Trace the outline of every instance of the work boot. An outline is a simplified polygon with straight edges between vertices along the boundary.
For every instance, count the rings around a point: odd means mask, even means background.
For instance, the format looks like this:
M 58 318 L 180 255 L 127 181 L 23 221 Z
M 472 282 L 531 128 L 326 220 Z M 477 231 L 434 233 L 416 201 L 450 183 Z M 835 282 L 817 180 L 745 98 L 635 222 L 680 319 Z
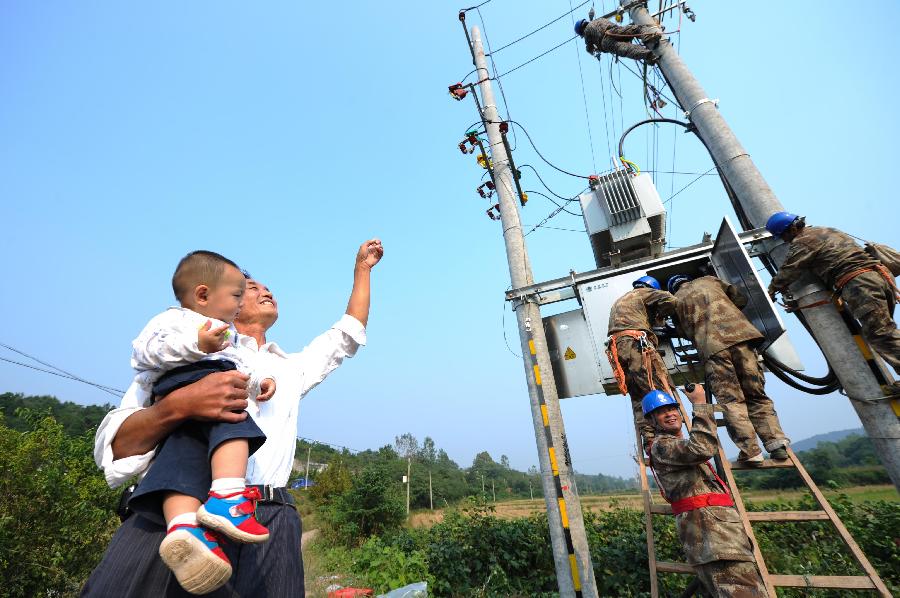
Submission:
M 773 450 L 769 453 L 770 459 L 775 460 L 786 460 L 790 458 L 785 447 L 780 447 Z
M 758 467 L 762 465 L 764 461 L 764 458 L 761 452 L 749 458 L 744 451 L 740 451 L 737 460 L 738 463 L 743 464 L 754 467 Z

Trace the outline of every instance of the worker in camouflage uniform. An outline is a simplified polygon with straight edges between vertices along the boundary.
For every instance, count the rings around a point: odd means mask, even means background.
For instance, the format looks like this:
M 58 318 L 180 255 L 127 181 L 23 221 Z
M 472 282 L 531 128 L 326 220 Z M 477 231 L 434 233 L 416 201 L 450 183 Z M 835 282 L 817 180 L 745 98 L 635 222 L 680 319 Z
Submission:
M 787 257 L 769 286 L 768 293 L 774 299 L 775 293 L 784 291 L 808 270 L 839 295 L 853 316 L 859 321 L 863 338 L 900 376 L 900 333 L 892 316 L 898 294 L 893 275 L 877 260 L 855 243 L 849 235 L 833 228 L 806 226 L 804 218 L 787 212 L 776 212 L 769 219 L 765 228 L 791 245 Z
M 676 298 L 677 327 L 684 336 L 693 342 L 704 364 L 706 381 L 717 401 L 722 406 L 728 434 L 740 450 L 738 460 L 753 465 L 762 463 L 764 458 L 757 442 L 757 434 L 773 459 L 788 459 L 786 448 L 788 442 L 782 430 L 771 399 L 765 393 L 765 379 L 754 347 L 765 338 L 740 311 L 748 304 L 747 298 L 733 285 L 727 283 L 714 276 L 705 276 L 692 280 L 684 274 L 676 274 L 669 279 L 667 288 Z
M 716 474 L 707 461 L 719 452 L 713 406 L 705 403 L 705 392 L 700 384 L 686 394 L 693 406 L 692 429 L 685 439 L 682 430 L 682 417 L 676 401 L 670 395 L 657 391 L 650 392 L 642 401 L 643 413 L 656 429 L 656 436 L 652 445 L 650 462 L 661 493 L 672 506 L 677 531 L 688 563 L 692 565 L 704 589 L 704 595 L 712 597 L 760 598 L 768 595 L 754 560 L 751 542 L 745 531 L 726 484 Z
M 584 38 L 587 51 L 593 55 L 599 52 L 609 53 L 622 57 L 646 61 L 651 64 L 655 63 L 656 59 L 651 49 L 644 46 L 655 45 L 661 38 L 661 33 L 657 28 L 646 25 L 619 25 L 608 19 L 600 18 L 589 21 L 581 19 L 575 26 L 576 33 Z M 632 43 L 633 38 L 638 38 L 644 45 Z
M 672 392 L 675 386 L 657 349 L 658 339 L 652 331 L 653 326 L 662 326 L 664 318 L 674 313 L 675 301 L 673 296 L 660 288 L 659 282 L 653 277 L 643 276 L 632 283 L 634 288 L 615 301 L 611 309 L 608 326 L 607 355 L 622 394 L 628 394 L 631 400 L 635 424 L 644 436 L 645 446 L 653 436 L 653 427 L 644 421 L 640 402 L 643 396 L 655 388 Z

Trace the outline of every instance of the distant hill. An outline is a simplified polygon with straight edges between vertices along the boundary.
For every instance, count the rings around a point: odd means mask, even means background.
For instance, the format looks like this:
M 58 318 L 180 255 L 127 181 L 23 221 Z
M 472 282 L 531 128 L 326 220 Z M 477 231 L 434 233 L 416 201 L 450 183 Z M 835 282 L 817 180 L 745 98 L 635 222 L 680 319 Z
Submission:
M 856 435 L 865 436 L 866 434 L 863 428 L 850 429 L 830 432 L 816 435 L 806 439 L 796 442 L 791 445 L 795 452 L 800 452 L 809 450 L 814 448 L 821 442 L 837 442 L 851 435 Z

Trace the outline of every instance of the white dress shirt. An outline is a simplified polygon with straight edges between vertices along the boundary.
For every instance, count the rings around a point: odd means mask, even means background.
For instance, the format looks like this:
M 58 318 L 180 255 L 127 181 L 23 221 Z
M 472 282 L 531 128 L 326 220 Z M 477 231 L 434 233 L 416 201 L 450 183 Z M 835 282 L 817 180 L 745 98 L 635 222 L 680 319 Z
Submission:
M 257 364 L 276 379 L 276 393 L 270 400 L 259 404 L 259 412 L 252 417 L 266 435 L 266 441 L 260 449 L 250 457 L 246 479 L 249 484 L 267 484 L 278 487 L 285 486 L 291 474 L 296 444 L 296 435 L 300 399 L 321 382 L 348 357 L 352 357 L 361 345 L 366 343 L 365 327 L 356 319 L 346 313 L 332 328 L 316 338 L 299 353 L 285 353 L 275 342 L 268 342 L 260 348 L 252 337 L 238 335 L 238 342 L 242 348 L 257 350 Z M 98 466 L 102 468 L 109 486 L 115 487 L 135 476 L 145 473 L 156 451 L 115 460 L 110 446 L 122 422 L 144 406 L 126 402 L 124 398 L 122 404 L 107 414 L 96 432 L 94 454 Z
M 185 307 L 171 307 L 150 320 L 132 344 L 131 366 L 136 372 L 135 377 L 124 396 L 120 406 L 150 406 L 153 385 L 164 373 L 181 366 L 206 360 L 230 360 L 241 373 L 249 375 L 248 388 L 251 402 L 247 411 L 253 415 L 259 412 L 255 400 L 260 391 L 260 380 L 275 377 L 258 361 L 255 343 L 251 349 L 245 344 L 233 325 L 204 315 Z M 208 354 L 199 349 L 198 332 L 209 321 L 211 330 L 228 324 L 225 336 L 227 345 L 223 350 Z

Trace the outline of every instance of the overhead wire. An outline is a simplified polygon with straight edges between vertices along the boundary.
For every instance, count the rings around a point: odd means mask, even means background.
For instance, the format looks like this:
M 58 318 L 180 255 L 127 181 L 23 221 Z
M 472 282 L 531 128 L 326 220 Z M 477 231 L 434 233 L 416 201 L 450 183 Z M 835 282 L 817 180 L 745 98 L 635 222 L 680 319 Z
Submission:
M 592 136 L 591 123 L 587 100 L 582 66 L 580 58 L 581 51 L 576 43 L 576 54 L 582 93 L 587 127 L 589 145 L 591 153 L 593 172 L 597 171 L 596 159 L 594 149 L 594 144 Z M 587 1 L 576 7 L 570 11 L 571 19 L 574 27 L 575 22 L 574 11 L 588 3 Z M 571 9 L 571 0 L 568 1 Z
M 537 60 L 573 41 L 579 37 L 575 35 L 540 54 L 517 66 L 507 71 L 500 75 L 495 76 L 495 80 L 497 80 L 499 86 L 499 80 L 504 77 Z
M 508 105 L 502 83 L 497 73 L 497 69 L 488 35 L 483 16 L 479 8 L 488 2 L 485 2 L 477 6 L 473 7 L 478 14 L 481 25 L 484 38 L 488 51 L 485 56 L 491 61 L 491 69 L 493 73 L 493 77 L 496 82 L 500 92 L 506 114 L 507 119 L 511 118 L 511 114 Z M 513 130 L 513 149 L 517 148 L 517 138 Z
M 492 54 L 495 54 L 523 40 L 553 24 L 573 13 L 580 8 L 591 2 L 593 0 L 586 0 L 572 9 L 571 0 L 569 1 L 570 11 L 563 14 L 529 33 L 522 36 L 513 41 L 508 43 L 493 51 Z
M 71 372 L 65 370 L 9 345 L 4 343 L 0 342 L 0 346 L 51 369 L 47 370 L 23 363 L 4 358 L 0 358 L 4 361 L 13 364 L 55 375 L 77 381 L 91 386 L 115 396 L 122 396 L 125 391 L 109 386 L 89 381 Z
M 523 132 L 536 153 L 541 159 L 552 168 L 562 173 L 578 178 L 589 179 L 590 177 L 588 176 L 576 174 L 563 169 L 557 166 L 544 157 L 537 147 L 527 130 L 519 123 L 513 120 L 509 120 L 508 122 L 520 128 Z
M 545 182 L 538 172 L 532 165 L 528 164 L 524 164 L 519 167 L 520 170 L 527 167 L 532 170 L 546 190 L 556 197 L 564 201 L 568 201 L 573 199 L 577 199 L 577 196 L 573 197 L 567 197 L 560 194 L 552 190 Z
M 528 190 L 524 193 L 538 195 L 545 198 L 558 207 L 563 207 L 556 200 L 549 196 L 539 191 L 535 190 Z M 571 215 L 580 217 L 581 214 L 570 211 L 563 208 L 564 212 Z

